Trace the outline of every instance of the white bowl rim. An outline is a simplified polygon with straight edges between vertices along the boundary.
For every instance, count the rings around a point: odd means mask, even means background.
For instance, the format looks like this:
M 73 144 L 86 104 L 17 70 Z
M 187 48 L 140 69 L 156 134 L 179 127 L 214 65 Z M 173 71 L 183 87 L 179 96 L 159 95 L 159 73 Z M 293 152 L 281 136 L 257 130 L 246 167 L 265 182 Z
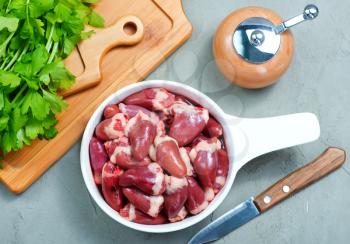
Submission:
M 122 217 L 106 203 L 94 182 L 89 157 L 89 143 L 94 131 L 96 125 L 101 119 L 104 107 L 109 104 L 119 102 L 134 93 L 147 88 L 154 88 L 161 87 L 170 90 L 177 90 L 176 93 L 181 95 L 186 92 L 191 95 L 186 95 L 203 106 L 209 109 L 209 111 L 221 124 L 225 124 L 227 114 L 210 98 L 196 89 L 182 83 L 164 80 L 146 80 L 146 81 L 135 83 L 124 87 L 112 94 L 99 105 L 89 120 L 84 132 L 82 139 L 80 155 L 81 168 L 84 181 L 89 193 L 101 210 L 113 219 L 122 224 L 130 228 L 140 231 L 152 233 L 163 233 L 177 231 L 193 225 L 201 221 L 208 216 L 221 204 L 228 194 L 231 188 L 239 168 L 233 166 L 232 157 L 230 156 L 230 160 L 229 173 L 224 187 L 216 196 L 206 209 L 197 215 L 192 216 L 178 222 L 158 225 L 147 225 L 130 222 Z M 228 154 L 233 156 L 232 147 L 232 135 L 228 127 L 224 126 L 224 138 Z

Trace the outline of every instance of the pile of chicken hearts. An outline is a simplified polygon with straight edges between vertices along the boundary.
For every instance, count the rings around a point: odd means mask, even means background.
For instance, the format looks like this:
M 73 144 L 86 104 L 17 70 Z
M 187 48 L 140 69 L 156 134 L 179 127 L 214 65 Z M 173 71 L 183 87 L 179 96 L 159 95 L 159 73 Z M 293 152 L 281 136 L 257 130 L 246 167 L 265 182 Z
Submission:
M 107 106 L 104 110 L 104 119 L 96 126 L 95 135 L 91 140 L 89 146 L 90 160 L 95 182 L 101 191 L 106 202 L 123 217 L 134 222 L 144 224 L 159 224 L 180 221 L 190 215 L 196 215 L 205 209 L 225 184 L 229 165 L 227 153 L 223 141 L 223 130 L 221 125 L 209 115 L 208 110 L 191 102 L 183 96 L 173 94 L 162 88 L 153 88 L 144 90 L 128 97 L 121 103 Z

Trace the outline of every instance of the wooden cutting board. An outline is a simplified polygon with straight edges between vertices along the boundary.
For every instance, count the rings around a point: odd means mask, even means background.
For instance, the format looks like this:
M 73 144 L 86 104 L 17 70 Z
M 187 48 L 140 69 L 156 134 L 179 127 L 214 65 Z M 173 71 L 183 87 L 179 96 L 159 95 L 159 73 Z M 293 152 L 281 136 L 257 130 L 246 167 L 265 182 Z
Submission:
M 144 26 L 141 20 L 136 16 L 128 15 L 122 17 L 111 25 L 105 28 L 94 28 L 88 25 L 84 28 L 86 32 L 93 31 L 94 33 L 90 38 L 82 41 L 77 45 L 69 57 L 65 58 L 65 64 L 68 69 L 74 73 L 78 73 L 74 84 L 69 90 L 60 91 L 60 94 L 66 97 L 75 94 L 99 84 L 102 79 L 101 66 L 101 62 L 105 55 L 113 48 L 120 46 L 136 45 L 144 38 Z M 80 70 L 82 61 L 84 69 L 82 74 Z
M 8 154 L 4 161 L 5 168 L 0 171 L 0 179 L 12 192 L 19 193 L 23 192 L 34 182 L 70 148 L 81 136 L 90 117 L 98 105 L 111 94 L 126 85 L 142 80 L 173 52 L 186 40 L 191 36 L 192 26 L 183 12 L 181 0 L 103 0 L 94 8 L 105 18 L 106 26 L 113 25 L 116 21 L 124 16 L 137 16 L 142 22 L 144 29 L 143 38 L 136 46 L 124 46 L 111 49 L 103 58 L 100 65 L 102 76 L 102 80 L 98 85 L 66 98 L 69 104 L 68 109 L 58 115 L 59 122 L 57 126 L 59 133 L 52 141 L 37 140 L 30 146 L 18 152 Z M 72 70 L 75 75 L 80 76 L 84 71 L 84 64 L 77 54 Z

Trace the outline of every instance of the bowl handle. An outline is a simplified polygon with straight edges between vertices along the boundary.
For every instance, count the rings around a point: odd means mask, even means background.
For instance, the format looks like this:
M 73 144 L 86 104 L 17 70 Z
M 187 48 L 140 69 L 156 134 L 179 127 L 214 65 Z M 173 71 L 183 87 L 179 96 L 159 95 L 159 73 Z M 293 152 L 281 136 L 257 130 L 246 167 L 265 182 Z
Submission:
M 252 159 L 269 152 L 302 144 L 313 141 L 319 138 L 320 134 L 320 127 L 317 117 L 311 113 L 300 113 L 288 115 L 266 118 L 252 119 L 235 117 L 230 115 L 227 116 L 227 126 L 233 138 L 233 153 L 235 165 L 239 169 Z

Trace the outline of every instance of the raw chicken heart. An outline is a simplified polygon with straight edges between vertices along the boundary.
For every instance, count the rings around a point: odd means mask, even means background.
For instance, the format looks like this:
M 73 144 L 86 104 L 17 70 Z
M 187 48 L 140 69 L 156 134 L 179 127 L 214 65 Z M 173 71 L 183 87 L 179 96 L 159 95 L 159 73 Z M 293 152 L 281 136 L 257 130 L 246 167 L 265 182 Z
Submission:
M 181 178 L 186 176 L 187 170 L 186 166 L 182 159 L 179 149 L 175 141 L 171 138 L 167 136 L 160 136 L 162 137 L 157 137 L 155 141 L 156 143 L 156 158 L 158 163 L 170 174 L 176 177 Z
M 166 190 L 164 205 L 165 212 L 167 215 L 169 219 L 171 219 L 177 216 L 180 211 L 183 207 L 187 199 L 188 195 L 188 191 L 187 187 L 188 183 L 186 178 L 181 178 L 181 179 L 171 176 L 166 176 L 167 189 Z
M 187 177 L 188 183 L 188 198 L 186 202 L 186 207 L 188 211 L 192 214 L 197 214 L 202 211 L 208 206 L 208 202 L 206 199 L 205 194 L 203 190 L 199 185 L 196 180 L 192 177 Z
M 97 138 L 93 137 L 92 138 L 89 143 L 89 147 L 90 163 L 93 171 L 94 179 L 96 184 L 101 185 L 102 181 L 102 169 L 104 165 L 108 160 L 108 156 L 105 150 L 103 143 L 98 140 Z
M 123 188 L 123 193 L 130 203 L 132 203 L 136 208 L 152 217 L 156 217 L 162 209 L 164 200 L 163 196 L 149 196 L 136 189 L 132 188 Z
M 145 157 L 143 160 L 139 161 L 133 158 L 131 154 L 131 147 L 126 136 L 112 141 L 107 141 L 104 145 L 112 163 L 116 163 L 119 166 L 124 169 L 128 169 L 133 168 L 139 166 L 147 165 L 151 162 L 149 158 Z
M 153 144 L 154 139 L 156 135 L 157 129 L 155 125 L 150 121 L 146 120 L 138 120 L 134 126 L 133 126 L 128 134 L 130 140 L 131 148 L 131 152 L 133 156 L 135 159 L 140 161 L 144 159 L 148 154 L 150 146 Z
M 103 115 L 104 113 L 104 118 L 106 119 L 111 118 L 115 115 L 120 112 L 120 111 L 118 106 L 114 104 L 109 104 L 111 105 L 107 105 L 104 110 Z
M 119 178 L 123 171 L 116 166 L 112 163 L 108 162 L 104 165 L 102 173 L 102 192 L 105 199 L 109 206 L 113 208 L 114 210 L 118 211 L 122 208 L 123 204 L 123 197 L 121 189 L 118 184 Z
M 120 210 L 120 215 L 124 218 L 132 222 L 138 223 L 141 224 L 151 225 L 164 224 L 167 220 L 163 213 L 158 214 L 155 218 L 154 216 L 154 218 L 136 209 L 135 210 L 135 206 L 129 203 L 124 207 L 124 208 Z
M 205 127 L 208 120 L 208 112 L 206 109 L 195 107 L 192 105 L 180 102 L 182 103 L 177 103 L 172 106 L 172 112 L 174 116 L 172 123 L 170 127 L 169 136 L 173 137 L 178 143 L 179 147 L 185 146 L 190 143 L 202 132 Z
M 146 193 L 152 195 L 162 195 L 166 188 L 165 181 L 165 177 L 162 168 L 156 163 L 152 163 L 146 166 L 139 166 L 128 170 L 120 177 L 119 182 L 119 186 L 127 187 L 134 186 Z
M 146 89 L 142 91 L 131 95 L 124 100 L 125 104 L 130 105 L 138 105 L 144 107 L 148 109 L 161 110 L 170 106 L 175 102 L 175 95 L 174 95 L 170 93 L 165 89 L 161 88 L 149 88 L 151 89 Z
M 216 173 L 218 165 L 217 151 L 220 149 L 221 145 L 220 141 L 215 137 L 208 140 L 200 140 L 192 149 L 190 153 L 190 157 L 192 162 L 193 162 L 193 166 L 201 184 L 204 187 L 207 201 L 211 201 L 214 197 L 214 186 L 216 178 Z
M 99 123 L 96 128 L 95 131 L 97 138 L 104 141 L 120 138 L 124 136 L 125 134 L 125 127 L 127 123 L 128 119 L 128 117 L 122 113 L 118 113 L 111 118 L 106 119 Z

